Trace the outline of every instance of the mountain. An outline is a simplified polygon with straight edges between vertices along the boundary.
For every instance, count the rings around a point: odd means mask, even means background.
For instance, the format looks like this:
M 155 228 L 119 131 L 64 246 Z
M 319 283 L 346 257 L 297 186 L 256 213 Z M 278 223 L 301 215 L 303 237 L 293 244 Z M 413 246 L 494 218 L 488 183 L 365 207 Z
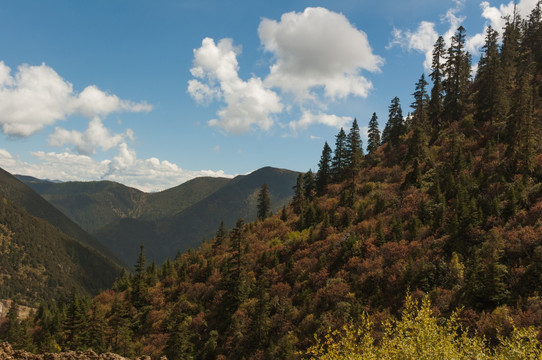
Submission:
M 109 181 L 83 182 L 64 182 L 60 183 L 41 180 L 26 176 L 16 176 L 85 230 L 89 232 L 95 231 L 116 220 L 126 218 L 148 220 L 154 221 L 177 213 L 209 195 L 230 181 L 232 179 L 205 177 L 197 178 L 170 189 L 156 193 L 145 193 L 118 183 Z
M 38 302 L 55 299 L 74 289 L 83 294 L 95 294 L 99 291 L 111 286 L 121 270 L 120 266 L 82 240 L 89 240 L 90 236 L 76 240 L 48 222 L 30 214 L 5 196 L 9 192 L 12 197 L 16 198 L 37 213 L 45 213 L 51 208 L 39 208 L 40 200 L 31 198 L 40 196 L 27 190 L 25 195 L 7 184 L 5 180 L 10 180 L 15 185 L 20 185 L 2 171 L 0 185 L 0 298 L 7 298 L 34 306 Z M 67 224 L 59 215 L 56 222 Z M 20 186 L 15 186 L 20 190 L 25 190 Z
M 44 220 L 52 225 L 56 227 L 70 237 L 84 245 L 101 253 L 112 260 L 119 265 L 123 265 L 113 253 L 104 245 L 82 229 L 82 228 L 30 188 L 11 174 L 0 168 L 0 195 L 4 197 L 32 215 Z
M 143 220 L 143 216 L 139 219 L 125 218 L 117 220 L 92 233 L 127 263 L 133 263 L 137 257 L 140 245 L 144 245 L 148 258 L 159 263 L 163 262 L 166 258 L 173 258 L 178 251 L 182 252 L 190 248 L 196 248 L 204 239 L 212 239 L 222 220 L 227 228 L 232 227 L 239 218 L 249 221 L 256 219 L 257 198 L 259 190 L 264 183 L 268 184 L 271 198 L 272 210 L 276 211 L 287 204 L 293 194 L 292 188 L 299 173 L 293 171 L 269 167 L 265 167 L 250 174 L 236 177 L 224 184 L 220 182 L 221 187 L 207 196 L 182 210 L 158 221 Z M 192 188 L 201 181 L 197 181 L 190 185 Z M 162 194 L 154 194 L 157 196 L 166 197 Z M 175 192 L 182 193 L 178 188 Z

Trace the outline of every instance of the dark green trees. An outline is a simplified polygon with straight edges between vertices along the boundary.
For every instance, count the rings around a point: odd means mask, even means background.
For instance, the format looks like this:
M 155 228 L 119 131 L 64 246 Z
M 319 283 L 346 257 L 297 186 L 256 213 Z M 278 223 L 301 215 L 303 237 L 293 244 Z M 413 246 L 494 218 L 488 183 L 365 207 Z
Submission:
M 448 124 L 454 121 L 461 120 L 466 113 L 469 91 L 471 64 L 471 55 L 465 50 L 466 32 L 464 27 L 460 26 L 452 38 L 452 42 L 447 54 L 447 58 L 445 66 L 445 79 L 443 82 L 443 87 L 445 92 L 444 101 L 444 113 Z
M 367 151 L 369 156 L 371 157 L 375 154 L 376 150 L 380 145 L 381 140 L 379 127 L 378 126 L 377 116 L 374 112 L 369 122 L 368 129 L 368 138 Z
M 261 187 L 258 196 L 257 213 L 257 217 L 261 222 L 271 214 L 271 202 L 270 198 L 268 185 L 264 183 Z
M 334 154 L 331 164 L 332 173 L 332 177 L 335 182 L 341 182 L 344 178 L 344 173 L 346 162 L 346 134 L 342 128 L 336 136 L 336 140 Z
M 318 166 L 318 170 L 316 176 L 316 193 L 321 196 L 325 191 L 328 185 L 331 181 L 332 174 L 331 171 L 331 161 L 332 151 L 327 142 L 325 142 L 321 157 Z
M 433 51 L 432 64 L 432 72 L 430 73 L 430 77 L 433 84 L 431 91 L 428 112 L 431 124 L 434 130 L 438 131 L 438 129 L 442 126 L 443 106 L 443 85 L 444 67 L 445 45 L 443 37 L 441 35 L 435 43 Z
M 354 119 L 350 130 L 347 136 L 346 141 L 345 168 L 347 173 L 346 175 L 351 178 L 353 177 L 361 170 L 363 158 L 362 142 L 360 134 L 360 130 L 356 119 Z
M 478 122 L 488 122 L 499 125 L 504 120 L 506 113 L 504 85 L 498 45 L 498 33 L 490 25 L 487 29 L 485 42 L 478 66 L 478 70 L 476 78 L 477 89 L 475 102 L 477 109 L 476 116 Z
M 401 107 L 399 97 L 393 98 L 389 107 L 389 117 L 383 132 L 382 135 L 382 143 L 389 143 L 389 145 L 394 146 L 399 143 L 400 136 L 404 134 L 406 130 Z

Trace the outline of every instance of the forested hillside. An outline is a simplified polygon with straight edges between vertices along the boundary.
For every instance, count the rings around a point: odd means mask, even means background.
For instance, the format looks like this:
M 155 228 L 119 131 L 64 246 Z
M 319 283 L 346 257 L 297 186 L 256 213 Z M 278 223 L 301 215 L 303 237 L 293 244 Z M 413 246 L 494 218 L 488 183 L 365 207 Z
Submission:
M 414 87 L 411 114 L 404 117 L 400 99 L 392 98 L 385 126 L 380 134 L 377 113 L 371 118 L 368 142 L 364 154 L 357 120 L 348 131 L 341 130 L 334 140 L 334 149 L 325 143 L 317 171 L 299 175 L 292 202 L 278 213 L 250 224 L 240 220 L 228 231 L 221 226 L 213 239 L 159 266 L 147 263 L 142 249 L 133 275 L 123 274 L 113 288 L 89 300 L 77 296 L 41 307 L 27 332 L 34 342 L 27 346 L 43 352 L 52 348 L 110 350 L 126 355 L 146 354 L 157 358 L 165 353 L 169 359 L 296 359 L 315 343 L 314 334 L 320 337 L 366 315 L 375 324 L 374 333 L 377 338 L 387 332 L 384 320 L 400 315 L 408 292 L 415 299 L 428 295 L 434 313 L 447 318 L 458 308 L 457 318 L 466 336 L 485 336 L 490 348 L 519 328 L 534 326 L 540 337 L 542 326 L 542 156 L 542 6 L 540 2 L 527 19 L 509 18 L 500 45 L 497 32 L 489 27 L 476 75 L 471 73 L 471 58 L 465 49 L 465 28 L 458 28 L 448 49 L 441 38 L 435 43 L 430 86 L 423 74 Z
M 29 214 L 0 195 L 0 299 L 11 299 L 18 303 L 33 306 L 40 302 L 56 299 L 71 291 L 72 289 L 86 295 L 95 294 L 110 286 L 120 272 L 121 268 L 96 250 L 75 240 L 45 221 Z

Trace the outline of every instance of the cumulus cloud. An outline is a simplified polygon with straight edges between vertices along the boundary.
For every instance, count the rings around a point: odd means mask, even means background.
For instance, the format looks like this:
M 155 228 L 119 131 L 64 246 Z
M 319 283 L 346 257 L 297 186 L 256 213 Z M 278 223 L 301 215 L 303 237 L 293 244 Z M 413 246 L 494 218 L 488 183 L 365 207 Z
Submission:
M 149 111 L 153 108 L 145 103 L 136 103 L 119 99 L 116 95 L 105 93 L 93 85 L 87 87 L 80 93 L 75 92 L 71 83 L 67 82 L 50 67 L 44 64 L 37 66 L 32 66 L 25 64 L 18 67 L 14 76 L 11 75 L 11 69 L 0 61 L 0 126 L 5 134 L 12 136 L 27 137 L 60 120 L 64 120 L 71 115 L 80 115 L 90 118 L 98 116 L 106 116 L 114 112 L 128 111 L 132 112 Z
M 425 54 L 424 69 L 431 69 L 433 47 L 439 35 L 435 29 L 435 24 L 431 22 L 422 21 L 415 31 L 406 30 L 406 32 L 396 28 L 395 27 L 392 34 L 393 38 L 388 47 L 389 48 L 397 45 L 409 51 L 417 51 Z
M 218 117 L 209 121 L 209 125 L 219 127 L 236 134 L 246 132 L 256 127 L 262 130 L 269 130 L 274 123 L 273 115 L 282 112 L 283 108 L 280 97 L 273 91 L 263 86 L 261 78 L 253 77 L 246 81 L 242 80 L 238 74 L 239 67 L 236 56 L 242 51 L 238 47 L 234 47 L 231 39 L 222 39 L 216 45 L 214 40 L 210 38 L 204 38 L 200 48 L 194 50 L 194 67 L 190 70 L 195 79 L 188 81 L 188 92 L 199 103 L 209 102 L 215 98 L 226 103 L 217 113 Z
M 96 117 L 90 121 L 88 127 L 85 132 L 81 132 L 74 130 L 70 131 L 60 127 L 56 127 L 54 132 L 49 136 L 48 141 L 49 145 L 59 147 L 63 146 L 66 144 L 73 145 L 74 149 L 80 154 L 87 155 L 95 154 L 97 148 L 101 148 L 103 152 L 115 147 L 127 139 L 133 140 L 134 137 L 132 129 L 127 129 L 125 133 L 121 134 L 113 133 L 105 127 L 102 121 L 99 117 Z
M 148 192 L 160 191 L 176 186 L 193 178 L 202 176 L 233 177 L 233 175 L 226 174 L 222 171 L 203 170 L 195 171 L 182 169 L 177 165 L 165 160 L 160 161 L 156 158 L 142 159 L 137 158 L 136 152 L 125 143 L 121 143 L 118 147 L 118 154 L 111 160 L 97 161 L 86 155 L 79 155 L 67 152 L 60 153 L 39 151 L 31 153 L 36 162 L 30 163 L 14 158 L 6 149 L 0 149 L 0 166 L 11 173 L 28 175 L 43 179 L 67 181 L 94 181 L 98 179 L 115 181 Z
M 355 28 L 344 15 L 330 11 L 324 8 L 308 8 L 302 13 L 292 12 L 283 14 L 279 22 L 264 18 L 259 25 L 258 33 L 265 50 L 273 54 L 276 61 L 270 66 L 270 73 L 264 81 L 268 86 L 277 87 L 283 91 L 295 94 L 298 99 L 312 98 L 311 89 L 322 87 L 326 96 L 331 99 L 343 99 L 350 95 L 366 97 L 372 86 L 371 82 L 361 75 L 361 71 L 365 70 L 373 72 L 378 71 L 383 62 L 382 58 L 373 53 L 366 34 L 362 31 Z
M 291 121 L 288 126 L 295 132 L 299 129 L 305 129 L 314 124 L 321 124 L 337 128 L 345 127 L 349 123 L 353 121 L 353 118 L 348 116 L 337 116 L 337 115 L 321 113 L 315 114 L 308 110 L 304 110 L 300 119 L 296 121 Z
M 203 39 L 201 47 L 194 50 L 193 66 L 190 72 L 194 78 L 189 81 L 187 91 L 197 103 L 206 104 L 216 101 L 224 105 L 217 111 L 217 117 L 208 121 L 209 125 L 221 128 L 231 133 L 242 133 L 256 128 L 267 132 L 277 121 L 277 116 L 285 110 L 289 111 L 307 101 L 321 109 L 325 109 L 327 101 L 343 100 L 349 96 L 366 97 L 372 87 L 371 82 L 362 75 L 362 71 L 378 72 L 384 60 L 373 53 L 366 34 L 352 25 L 345 16 L 322 8 L 308 8 L 302 13 L 291 12 L 282 15 L 280 21 L 262 19 L 258 32 L 263 49 L 273 55 L 268 75 L 263 79 L 254 75 L 246 81 L 240 78 L 237 58 L 242 49 L 233 45 L 232 39 L 222 39 L 217 43 L 211 38 Z M 307 115 L 289 124 L 291 129 L 304 128 L 315 123 L 334 126 L 344 118 L 334 115 Z

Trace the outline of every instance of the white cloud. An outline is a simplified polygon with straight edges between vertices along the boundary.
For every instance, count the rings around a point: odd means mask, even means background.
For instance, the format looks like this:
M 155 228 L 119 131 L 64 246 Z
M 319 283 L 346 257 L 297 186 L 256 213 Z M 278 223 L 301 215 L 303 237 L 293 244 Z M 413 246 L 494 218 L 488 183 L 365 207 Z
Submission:
M 431 69 L 433 47 L 439 35 L 435 29 L 435 24 L 431 22 L 422 21 L 415 32 L 408 30 L 404 31 L 394 28 L 392 33 L 393 39 L 388 46 L 389 48 L 395 45 L 398 45 L 409 51 L 417 51 L 425 54 L 424 69 Z
M 90 118 L 97 116 L 106 116 L 110 113 L 124 111 L 138 112 L 143 111 L 149 111 L 153 108 L 145 103 L 135 103 L 120 99 L 115 95 L 107 94 L 93 85 L 87 87 L 79 94 L 74 92 L 72 84 L 66 81 L 50 67 L 44 64 L 37 66 L 31 66 L 26 64 L 19 66 L 14 76 L 11 75 L 11 69 L 0 61 L 0 126 L 5 134 L 12 136 L 27 137 L 60 120 L 65 120 L 68 116 L 78 114 Z
M 48 142 L 50 146 L 60 147 L 69 144 L 73 145 L 75 150 L 80 154 L 87 155 L 91 155 L 96 153 L 96 149 L 101 148 L 103 152 L 115 147 L 127 139 L 133 139 L 133 133 L 131 129 L 127 129 L 126 133 L 120 134 L 113 133 L 106 128 L 99 117 L 96 117 L 90 121 L 87 129 L 84 133 L 74 130 L 70 131 L 60 127 L 56 127 L 54 132 L 49 137 Z
M 291 12 L 283 14 L 279 22 L 264 18 L 259 25 L 258 33 L 265 50 L 272 53 L 276 61 L 270 66 L 270 73 L 265 81 L 266 85 L 280 88 L 282 91 L 294 93 L 299 100 L 314 98 L 311 92 L 314 88 L 323 87 L 325 95 L 332 100 L 345 98 L 350 95 L 366 97 L 372 86 L 371 82 L 361 75 L 361 70 L 378 71 L 383 62 L 382 58 L 373 53 L 366 34 L 362 31 L 355 28 L 344 15 L 330 11 L 324 8 L 308 8 L 302 13 Z
M 194 50 L 194 67 L 190 70 L 192 75 L 197 78 L 189 81 L 188 86 L 188 92 L 198 103 L 205 103 L 217 98 L 226 104 L 217 112 L 218 118 L 208 121 L 209 125 L 222 128 L 229 132 L 237 134 L 249 131 L 255 127 L 265 131 L 270 129 L 274 123 L 273 115 L 282 112 L 283 108 L 280 97 L 272 90 L 265 88 L 260 78 L 254 77 L 244 82 L 238 75 L 238 68 L 237 56 L 240 52 L 240 48 L 234 47 L 231 39 L 222 39 L 216 44 L 212 38 L 204 38 L 200 48 Z
M 321 124 L 332 127 L 338 128 L 345 127 L 349 123 L 353 121 L 353 118 L 348 116 L 342 116 L 342 117 L 335 115 L 322 113 L 314 114 L 310 111 L 304 110 L 300 119 L 296 121 L 291 121 L 288 126 L 293 130 L 294 134 L 298 129 L 305 129 L 314 124 Z
M 164 190 L 176 186 L 193 178 L 202 176 L 233 177 L 233 175 L 224 174 L 224 171 L 202 170 L 197 171 L 185 170 L 168 161 L 155 158 L 143 159 L 138 159 L 135 151 L 129 148 L 125 143 L 121 143 L 118 148 L 118 154 L 111 160 L 97 161 L 86 155 L 78 155 L 66 152 L 61 153 L 40 151 L 31 153 L 36 162 L 31 163 L 15 159 L 6 149 L 0 149 L 0 166 L 13 174 L 20 174 L 33 176 L 37 178 L 44 179 L 67 181 L 94 181 L 98 179 L 115 181 L 148 192 Z

